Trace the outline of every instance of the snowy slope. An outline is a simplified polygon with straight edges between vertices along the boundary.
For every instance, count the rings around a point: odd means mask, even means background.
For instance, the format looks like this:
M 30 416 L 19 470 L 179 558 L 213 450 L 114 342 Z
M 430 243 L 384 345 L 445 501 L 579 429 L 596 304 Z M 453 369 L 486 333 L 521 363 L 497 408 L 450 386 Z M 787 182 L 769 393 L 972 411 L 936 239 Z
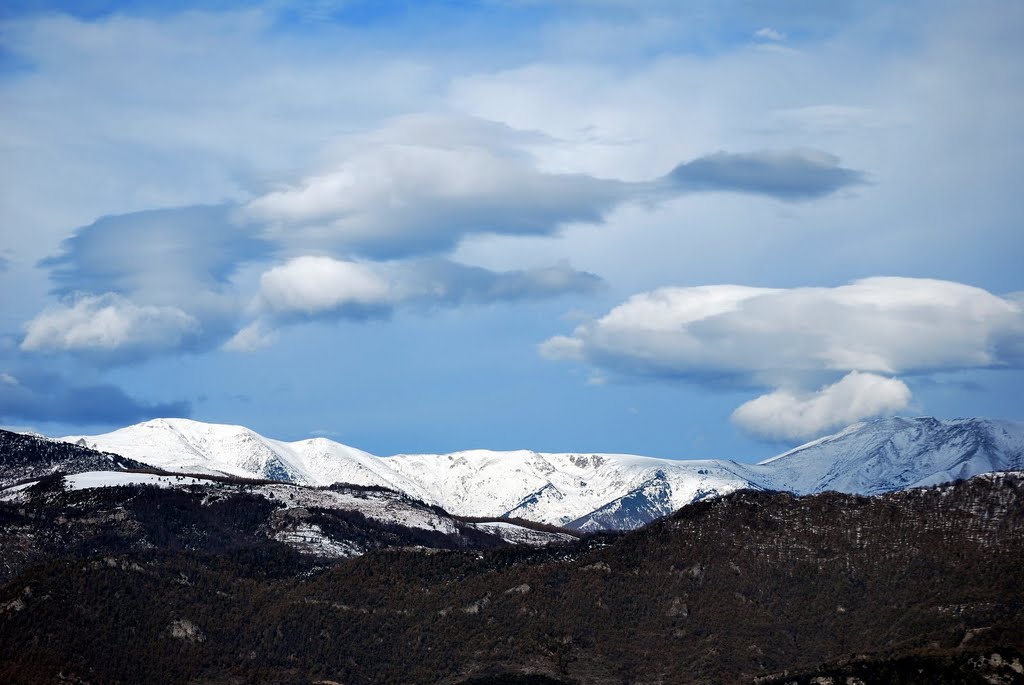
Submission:
M 308 485 L 329 485 L 337 482 L 388 487 L 429 501 L 429 494 L 416 484 L 393 472 L 378 458 L 366 452 L 322 438 L 288 442 L 270 439 L 242 426 L 211 424 L 184 419 L 155 419 L 97 436 L 66 436 L 62 440 L 122 455 L 164 470 L 199 473 L 209 473 L 280 480 Z
M 165 488 L 185 487 L 195 485 L 220 486 L 212 481 L 190 477 L 144 473 L 130 473 L 118 471 L 90 471 L 67 475 L 63 479 L 63 487 L 67 490 L 84 490 L 98 488 L 137 485 L 147 485 Z M 30 499 L 28 489 L 40 481 L 35 480 L 0 489 L 0 502 L 24 502 Z
M 804 494 L 833 490 L 850 493 L 871 494 L 968 478 L 983 473 L 1024 468 L 1024 423 L 981 419 L 960 419 L 943 421 L 932 418 L 908 418 L 896 417 L 852 425 L 840 432 L 801 446 L 750 468 L 751 477 L 768 488 Z
M 722 460 L 685 461 L 616 454 L 550 454 L 527 451 L 502 452 L 477 450 L 445 454 L 400 455 L 382 458 L 326 439 L 286 442 L 269 439 L 243 427 L 208 424 L 181 419 L 157 419 L 99 436 L 71 436 L 63 439 L 116 453 L 168 470 L 253 476 L 313 485 L 341 482 L 387 487 L 444 508 L 453 514 L 478 517 L 516 517 L 582 529 L 635 528 L 692 502 L 743 488 L 782 490 L 805 494 L 829 490 L 867 494 L 950 481 L 988 472 L 1024 468 L 1024 423 L 978 419 L 890 418 L 858 424 L 755 465 Z
M 740 488 L 757 486 L 743 477 L 741 465 L 723 461 L 680 461 L 616 454 L 549 454 L 526 451 L 504 452 L 475 450 L 444 455 L 400 455 L 384 459 L 393 470 L 420 484 L 450 512 L 468 516 L 506 515 L 560 525 L 567 524 L 643 487 L 654 479 L 663 483 L 656 515 L 642 522 L 664 515 L 709 493 L 723 494 Z
M 630 527 L 635 527 L 708 494 L 723 494 L 739 488 L 755 486 L 742 476 L 742 466 L 729 462 L 707 461 L 677 461 L 627 455 L 543 454 L 529 451 L 503 452 L 480 450 L 443 455 L 405 455 L 383 458 L 322 438 L 292 442 L 269 439 L 241 426 L 209 424 L 183 419 L 155 419 L 98 436 L 68 436 L 61 439 L 120 454 L 165 470 L 265 478 L 311 485 L 324 485 L 339 482 L 387 487 L 444 507 L 453 514 L 471 516 L 511 516 L 560 525 L 576 520 L 642 487 L 653 478 L 662 478 L 665 486 L 658 503 L 646 507 L 652 514 L 637 519 Z

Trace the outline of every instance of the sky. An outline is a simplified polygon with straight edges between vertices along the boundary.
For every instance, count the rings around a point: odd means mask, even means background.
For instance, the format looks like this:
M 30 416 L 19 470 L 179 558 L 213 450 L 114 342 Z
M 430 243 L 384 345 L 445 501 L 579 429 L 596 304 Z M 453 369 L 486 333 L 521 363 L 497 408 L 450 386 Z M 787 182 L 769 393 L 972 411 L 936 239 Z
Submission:
M 195 2 L 13 0 L 0 9 L 0 425 L 52 435 L 97 433 L 165 415 L 239 424 L 280 440 L 324 436 L 380 455 L 478 448 L 630 453 L 673 458 L 758 460 L 855 422 L 890 415 L 1024 419 L 1024 49 L 1024 5 L 1016 1 L 756 2 L 693 0 Z

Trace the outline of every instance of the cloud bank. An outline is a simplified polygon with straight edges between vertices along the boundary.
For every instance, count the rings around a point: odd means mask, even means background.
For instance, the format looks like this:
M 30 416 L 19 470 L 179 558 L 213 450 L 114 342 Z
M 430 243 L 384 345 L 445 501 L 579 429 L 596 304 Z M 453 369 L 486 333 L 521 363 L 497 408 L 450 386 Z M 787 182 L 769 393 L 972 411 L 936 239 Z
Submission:
M 847 372 L 856 370 L 888 374 L 918 373 L 950 369 L 1021 365 L 1020 337 L 1024 332 L 1021 303 L 966 285 L 947 281 L 877 276 L 834 288 L 765 289 L 726 285 L 661 289 L 636 295 L 595 321 L 581 324 L 570 337 L 555 337 L 542 345 L 546 356 L 576 358 L 631 375 L 698 377 L 709 370 L 764 381 L 801 372 Z
M 418 116 L 400 119 L 376 131 L 343 141 L 335 163 L 325 170 L 250 201 L 242 211 L 246 219 L 266 225 L 266 235 L 308 248 L 339 249 L 366 257 L 384 259 L 447 251 L 470 234 L 548 235 L 571 222 L 599 223 L 606 213 L 629 197 L 628 184 L 583 174 L 558 174 L 541 171 L 525 148 L 532 135 L 492 122 L 458 117 Z
M 61 300 L 26 322 L 20 350 L 32 353 L 68 353 L 106 365 L 125 364 L 156 356 L 213 349 L 236 330 L 243 300 L 232 281 L 240 269 L 251 263 L 270 259 L 273 246 L 233 219 L 228 204 L 151 210 L 103 217 L 80 228 L 61 243 L 61 252 L 38 263 L 49 272 L 53 293 Z
M 14 373 L 0 373 L 0 421 L 67 422 L 86 424 L 125 424 L 157 417 L 173 416 L 188 417 L 192 408 L 187 402 L 149 403 L 130 397 L 121 389 L 109 384 L 85 384 L 72 381 L 56 374 L 34 370 Z
M 290 321 L 317 318 L 357 321 L 390 316 L 397 310 L 464 306 L 592 293 L 604 284 L 598 276 L 560 265 L 497 272 L 443 258 L 467 237 L 481 235 L 553 235 L 569 224 L 601 224 L 608 213 L 628 202 L 656 202 L 684 193 L 727 191 L 767 195 L 782 200 L 812 200 L 861 181 L 861 173 L 844 168 L 829 154 L 799 150 L 738 154 L 718 153 L 679 165 L 665 177 L 632 183 L 583 173 L 555 173 L 542 168 L 530 149 L 552 142 L 544 135 L 469 116 L 422 114 L 397 118 L 371 131 L 342 138 L 327 149 L 325 168 L 296 182 L 283 184 L 239 204 L 199 205 L 107 216 L 79 229 L 62 243 L 60 253 L 41 261 L 63 302 L 28 321 L 20 348 L 27 352 L 69 352 L 115 364 L 182 350 L 251 349 L 273 340 L 273 330 Z M 244 276 L 258 271 L 257 292 Z
M 342 318 L 362 318 L 368 313 L 387 313 L 401 306 L 432 307 L 544 298 L 568 294 L 589 294 L 601 288 L 605 283 L 596 275 L 575 270 L 566 264 L 530 269 L 498 272 L 441 259 L 434 259 L 395 263 L 355 262 L 320 256 L 302 256 L 264 272 L 260 279 L 259 303 L 264 310 L 279 315 L 307 315 L 334 314 Z
M 437 307 L 451 307 L 554 297 L 569 294 L 589 294 L 604 287 L 604 281 L 596 275 L 575 270 L 563 263 L 547 267 L 499 272 L 440 259 L 385 263 L 347 261 L 324 256 L 301 256 L 269 269 L 261 275 L 259 292 L 252 305 L 259 318 L 242 329 L 224 345 L 225 350 L 252 351 L 272 342 L 275 327 L 297 320 L 333 319 L 360 320 L 389 317 L 398 309 L 428 310 Z
M 863 182 L 864 173 L 840 166 L 838 158 L 815 150 L 786 150 L 733 154 L 720 152 L 682 163 L 662 178 L 636 183 L 579 173 L 554 173 L 541 169 L 529 149 L 546 138 L 481 119 L 423 115 L 399 119 L 373 133 L 346 140 L 337 153 L 338 160 L 323 171 L 248 201 L 239 215 L 247 221 L 265 225 L 265 236 L 307 248 L 334 249 L 378 260 L 449 251 L 469 235 L 551 236 L 570 223 L 600 224 L 610 211 L 628 202 L 649 202 L 689 193 L 722 191 L 763 195 L 786 201 L 813 200 Z
M 595 292 L 603 283 L 597 275 L 574 271 L 566 265 L 498 272 L 425 255 L 454 248 L 466 236 L 479 234 L 550 235 L 572 222 L 601 223 L 605 214 L 624 202 L 684 193 L 723 190 L 771 195 L 781 199 L 812 199 L 859 181 L 860 174 L 838 166 L 835 157 L 802 151 L 734 155 L 719 153 L 683 164 L 660 180 L 633 183 L 578 174 L 558 174 L 541 171 L 527 149 L 543 137 L 481 119 L 422 115 L 399 119 L 373 132 L 344 139 L 336 151 L 339 161 L 326 171 L 258 197 L 245 204 L 183 207 L 104 217 L 80 229 L 62 243 L 61 253 L 41 262 L 65 302 L 28 321 L 20 349 L 30 352 L 75 352 L 118 364 L 182 349 L 211 348 L 227 340 L 226 349 L 251 349 L 272 340 L 272 330 L 283 321 L 318 317 L 355 320 L 386 317 L 401 307 L 457 306 Z M 233 278 L 245 265 L 262 263 L 306 248 L 322 254 L 294 256 L 262 272 L 256 297 L 260 320 L 237 330 L 245 295 L 232 293 Z
M 1024 368 L 1024 310 L 1018 297 L 1001 297 L 972 286 L 941 280 L 876 277 L 833 288 L 766 289 L 727 285 L 661 289 L 634 296 L 599 319 L 579 325 L 571 336 L 554 336 L 539 347 L 547 358 L 577 360 L 613 376 L 677 379 L 705 383 L 723 382 L 776 389 L 738 409 L 733 418 L 744 429 L 768 437 L 810 437 L 827 427 L 898 410 L 909 403 L 909 389 L 891 376 L 976 368 Z M 845 377 L 814 392 L 803 390 L 819 379 Z

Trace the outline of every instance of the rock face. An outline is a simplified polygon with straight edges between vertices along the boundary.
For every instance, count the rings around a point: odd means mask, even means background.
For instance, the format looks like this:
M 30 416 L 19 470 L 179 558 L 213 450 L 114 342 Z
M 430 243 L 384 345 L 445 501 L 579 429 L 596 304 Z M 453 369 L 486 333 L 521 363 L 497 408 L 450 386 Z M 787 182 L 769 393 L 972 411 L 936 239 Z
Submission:
M 401 455 L 383 458 L 321 438 L 288 443 L 265 438 L 244 427 L 207 424 L 181 419 L 157 419 L 99 436 L 70 436 L 64 440 L 81 441 L 164 469 L 270 478 L 310 485 L 327 485 L 338 482 L 387 487 L 467 517 L 514 517 L 584 530 L 636 528 L 692 502 L 742 489 L 765 489 L 807 494 L 831 490 L 859 494 L 872 494 L 966 478 L 982 473 L 1024 468 L 1024 423 L 979 419 L 890 418 L 858 424 L 755 465 L 722 460 L 673 460 L 613 454 L 551 454 L 528 451 L 500 452 L 477 450 L 441 455 Z
M 200 628 L 196 624 L 189 620 L 185 619 L 174 620 L 169 626 L 168 631 L 171 637 L 177 639 L 195 643 L 202 643 L 206 641 L 206 636 Z
M 672 486 L 664 471 L 658 470 L 651 477 L 625 495 L 576 520 L 569 523 L 568 527 L 586 531 L 593 531 L 609 529 L 631 529 L 638 528 L 672 511 Z M 717 495 L 718 491 L 710 491 Z

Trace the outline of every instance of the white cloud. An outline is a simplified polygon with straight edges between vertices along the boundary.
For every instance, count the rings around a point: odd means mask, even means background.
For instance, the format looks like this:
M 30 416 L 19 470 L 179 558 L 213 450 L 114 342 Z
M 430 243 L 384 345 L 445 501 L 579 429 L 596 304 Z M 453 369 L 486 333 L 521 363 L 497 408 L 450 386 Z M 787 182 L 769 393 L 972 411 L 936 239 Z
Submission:
M 70 351 L 75 352 L 140 354 L 155 350 L 180 348 L 187 340 L 199 334 L 199 321 L 182 310 L 168 306 L 140 305 L 114 293 L 99 295 L 81 295 L 70 304 L 64 304 L 42 312 L 26 324 L 26 332 L 20 348 L 26 351 L 47 352 Z
M 625 184 L 581 174 L 553 174 L 540 171 L 523 146 L 537 136 L 494 123 L 465 117 L 423 115 L 399 119 L 369 134 L 357 136 L 336 147 L 337 161 L 324 171 L 250 201 L 241 212 L 246 218 L 269 224 L 267 235 L 306 247 L 339 248 L 380 258 L 443 251 L 456 245 L 465 235 L 479 233 L 522 235 L 552 234 L 563 224 L 576 221 L 595 222 L 623 199 Z
M 275 331 L 268 329 L 266 322 L 261 319 L 257 319 L 237 332 L 221 346 L 222 350 L 233 352 L 252 352 L 270 346 L 276 339 Z
M 863 371 L 887 374 L 920 373 L 938 370 L 1021 365 L 1020 340 L 1024 333 L 1024 314 L 1019 303 L 958 282 L 877 276 L 834 288 L 765 289 L 726 285 L 661 289 L 636 295 L 601 318 L 578 326 L 571 337 L 555 337 L 541 347 L 546 356 L 583 359 L 594 365 L 630 375 L 673 376 L 733 375 L 769 385 L 803 373 Z
M 981 289 L 954 282 L 925 279 L 876 277 L 833 288 L 768 289 L 726 285 L 660 289 L 634 296 L 599 319 L 579 325 L 571 336 L 556 336 L 541 344 L 540 353 L 547 358 L 578 361 L 609 374 L 770 387 L 776 390 L 741 406 L 733 416 L 735 422 L 749 432 L 777 438 L 801 438 L 846 422 L 901 410 L 911 398 L 909 388 L 890 376 L 976 368 L 1024 368 L 1024 308 L 1016 297 L 999 297 Z M 801 392 L 803 388 L 844 375 L 843 379 L 814 392 Z
M 814 392 L 803 393 L 779 389 L 742 404 L 732 414 L 732 422 L 748 433 L 762 438 L 786 440 L 805 440 L 864 419 L 894 414 L 906 408 L 911 398 L 911 391 L 901 380 L 853 371 L 834 384 L 825 386 Z
M 243 220 L 266 224 L 265 235 L 296 248 L 338 250 L 378 258 L 394 257 L 451 250 L 469 236 L 488 235 L 523 236 L 554 236 L 567 225 L 601 223 L 613 209 L 630 202 L 656 203 L 682 194 L 719 191 L 766 195 L 792 201 L 817 199 L 862 182 L 862 173 L 840 166 L 838 157 L 817 150 L 797 149 L 743 153 L 718 152 L 675 165 L 670 173 L 634 182 L 594 176 L 587 173 L 555 173 L 541 169 L 530 148 L 552 143 L 548 137 L 482 119 L 444 115 L 419 115 L 397 119 L 371 133 L 350 138 L 334 147 L 335 162 L 323 171 L 249 201 L 238 214 Z
M 785 41 L 786 35 L 770 27 L 765 27 L 758 30 L 754 33 L 754 37 L 770 41 Z
M 312 315 L 347 307 L 366 308 L 377 308 L 390 305 L 393 296 L 389 283 L 378 275 L 372 267 L 362 263 L 338 260 L 329 257 L 303 256 L 291 260 L 264 273 L 260 279 L 260 297 L 264 305 L 272 312 L 282 314 L 290 313 Z
M 498 272 L 441 259 L 383 262 L 357 262 L 322 256 L 301 256 L 269 269 L 260 276 L 260 287 L 250 312 L 258 317 L 230 338 L 221 348 L 232 351 L 253 351 L 273 342 L 274 325 L 300 319 L 363 319 L 388 316 L 398 307 L 425 308 L 546 298 L 567 294 L 589 294 L 603 287 L 605 283 L 596 275 L 572 269 L 566 262 L 539 268 Z

